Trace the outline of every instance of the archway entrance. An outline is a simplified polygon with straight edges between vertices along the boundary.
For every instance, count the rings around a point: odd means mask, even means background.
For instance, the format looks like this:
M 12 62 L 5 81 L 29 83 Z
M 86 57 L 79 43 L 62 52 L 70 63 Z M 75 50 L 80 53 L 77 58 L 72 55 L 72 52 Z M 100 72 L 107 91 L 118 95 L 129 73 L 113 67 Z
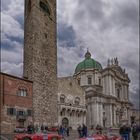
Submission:
M 66 127 L 70 126 L 69 125 L 69 120 L 67 118 L 63 118 L 62 121 L 62 125 Z

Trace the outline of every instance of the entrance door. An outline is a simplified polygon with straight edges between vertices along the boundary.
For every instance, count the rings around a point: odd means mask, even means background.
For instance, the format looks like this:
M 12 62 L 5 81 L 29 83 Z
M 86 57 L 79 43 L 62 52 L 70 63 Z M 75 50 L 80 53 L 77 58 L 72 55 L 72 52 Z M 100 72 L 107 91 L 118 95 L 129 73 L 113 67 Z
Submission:
M 62 125 L 66 127 L 70 126 L 69 125 L 69 120 L 67 118 L 63 118 L 62 121 Z

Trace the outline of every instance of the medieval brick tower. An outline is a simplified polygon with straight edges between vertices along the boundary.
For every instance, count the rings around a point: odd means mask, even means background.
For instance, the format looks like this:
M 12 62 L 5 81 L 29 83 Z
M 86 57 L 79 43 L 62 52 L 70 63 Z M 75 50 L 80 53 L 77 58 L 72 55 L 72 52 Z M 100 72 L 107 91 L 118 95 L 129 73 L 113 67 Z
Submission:
M 56 37 L 56 0 L 25 0 L 25 31 L 24 52 L 24 77 L 27 77 L 28 79 L 33 81 L 33 100 L 34 122 L 39 123 L 46 123 L 49 125 L 53 125 L 58 122 L 57 121 L 57 58 Z

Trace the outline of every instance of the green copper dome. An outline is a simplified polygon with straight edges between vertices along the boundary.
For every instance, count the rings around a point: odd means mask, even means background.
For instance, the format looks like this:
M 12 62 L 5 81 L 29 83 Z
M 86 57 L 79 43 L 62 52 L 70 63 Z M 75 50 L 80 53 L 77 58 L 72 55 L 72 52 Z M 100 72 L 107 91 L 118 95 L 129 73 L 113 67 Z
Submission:
M 90 69 L 96 69 L 101 70 L 102 68 L 101 64 L 93 59 L 92 60 L 91 55 L 89 51 L 87 50 L 86 54 L 85 55 L 85 60 L 84 60 L 77 65 L 75 71 L 75 73 L 77 73 L 81 71 L 81 70 Z

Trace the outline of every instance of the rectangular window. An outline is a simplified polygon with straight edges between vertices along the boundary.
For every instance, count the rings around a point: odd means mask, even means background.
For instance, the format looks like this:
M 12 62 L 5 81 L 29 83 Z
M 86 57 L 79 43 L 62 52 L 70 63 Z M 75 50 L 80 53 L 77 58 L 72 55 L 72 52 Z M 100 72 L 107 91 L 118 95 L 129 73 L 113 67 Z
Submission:
M 16 113 L 16 109 L 14 108 L 7 108 L 7 115 L 15 115 Z
M 27 95 L 27 90 L 21 89 L 19 89 L 18 92 L 18 96 L 26 97 Z
M 99 85 L 101 85 L 101 79 L 99 79 Z
M 92 84 L 92 80 L 91 77 L 88 77 L 88 85 L 91 85 Z
M 27 110 L 27 114 L 28 116 L 32 116 L 32 110 Z

